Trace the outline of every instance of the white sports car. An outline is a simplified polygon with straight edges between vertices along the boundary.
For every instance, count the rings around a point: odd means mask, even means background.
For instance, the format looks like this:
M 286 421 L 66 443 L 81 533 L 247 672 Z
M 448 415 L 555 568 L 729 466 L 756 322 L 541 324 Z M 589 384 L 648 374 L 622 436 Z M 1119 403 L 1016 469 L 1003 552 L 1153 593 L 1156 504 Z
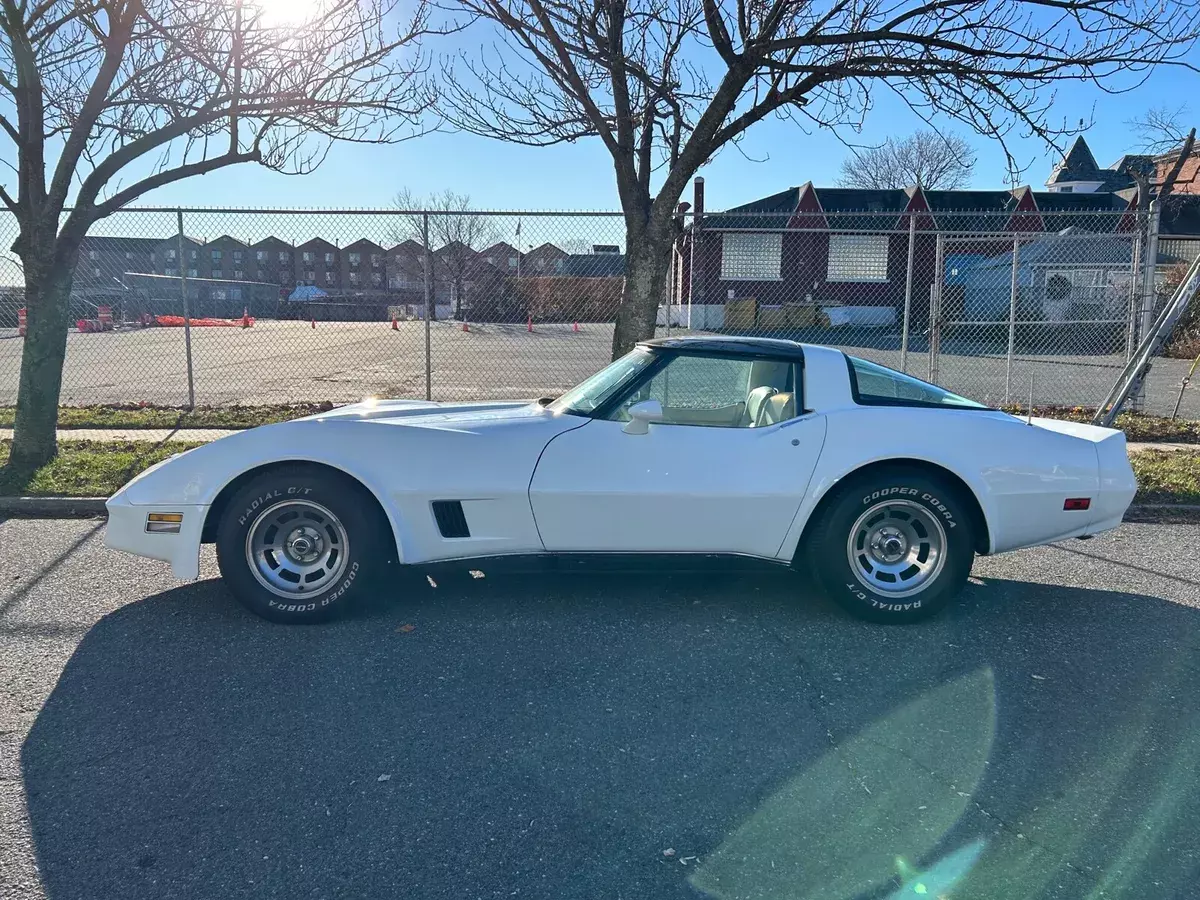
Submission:
M 345 609 L 387 565 L 518 555 L 635 554 L 737 554 L 813 571 L 834 599 L 857 616 L 889 622 L 912 621 L 940 610 L 964 585 L 975 557 L 1116 528 L 1137 490 L 1122 432 L 1055 420 L 1014 418 L 890 369 L 823 347 L 769 339 L 719 337 L 650 340 L 553 401 L 468 403 L 373 400 L 287 423 L 256 428 L 186 452 L 145 471 L 108 501 L 107 546 L 168 562 L 179 579 L 197 578 L 200 544 L 215 543 L 222 576 L 239 601 L 266 618 L 282 622 L 319 621 Z

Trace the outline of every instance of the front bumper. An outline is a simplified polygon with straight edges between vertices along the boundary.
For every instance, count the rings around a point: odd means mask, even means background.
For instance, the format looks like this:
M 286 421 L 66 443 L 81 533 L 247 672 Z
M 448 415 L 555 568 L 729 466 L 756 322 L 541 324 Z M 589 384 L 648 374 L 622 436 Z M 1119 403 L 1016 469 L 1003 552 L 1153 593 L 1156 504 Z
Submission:
M 133 505 L 121 491 L 107 501 L 108 519 L 104 540 L 105 546 L 125 552 L 170 563 L 174 576 L 182 580 L 197 579 L 199 572 L 199 551 L 204 521 L 208 510 L 208 506 L 182 505 Z M 146 533 L 147 515 L 156 512 L 171 512 L 183 514 L 179 533 Z

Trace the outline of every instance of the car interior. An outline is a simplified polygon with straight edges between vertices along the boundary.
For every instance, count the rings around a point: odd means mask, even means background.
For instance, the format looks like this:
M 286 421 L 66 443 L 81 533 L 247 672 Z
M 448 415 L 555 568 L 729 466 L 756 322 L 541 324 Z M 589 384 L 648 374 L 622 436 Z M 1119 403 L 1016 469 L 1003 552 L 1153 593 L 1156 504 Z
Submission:
M 769 426 L 796 417 L 796 366 L 791 362 L 771 360 L 733 360 L 697 357 L 681 357 L 642 385 L 614 410 L 611 418 L 628 422 L 628 407 L 647 399 L 658 399 L 663 407 L 662 424 L 720 427 L 756 428 Z

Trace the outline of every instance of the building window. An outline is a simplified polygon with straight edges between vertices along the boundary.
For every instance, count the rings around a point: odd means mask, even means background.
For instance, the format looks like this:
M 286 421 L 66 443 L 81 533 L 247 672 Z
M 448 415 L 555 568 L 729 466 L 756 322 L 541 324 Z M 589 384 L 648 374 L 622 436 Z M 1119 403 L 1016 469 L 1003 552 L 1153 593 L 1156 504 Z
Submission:
M 195 249 L 191 249 L 189 256 L 190 260 L 194 261 L 198 259 L 198 251 Z
M 315 259 L 315 253 L 311 251 L 304 251 L 302 255 L 303 262 L 306 264 L 310 264 L 314 263 Z
M 133 259 L 133 253 L 128 251 L 125 253 L 125 257 L 126 261 L 132 261 Z
M 235 264 L 241 264 L 243 260 L 243 251 L 239 250 L 235 250 L 233 253 L 233 260 Z
M 236 300 L 242 300 L 242 293 L 241 288 L 230 288 L 228 294 L 229 292 L 229 299 Z
M 164 269 L 167 276 L 174 276 L 178 274 L 178 270 L 174 267 L 168 267 Z
M 325 264 L 328 265 L 333 265 L 335 261 L 335 254 L 332 252 L 326 252 L 324 256 Z
M 93 272 L 95 277 L 99 278 L 101 274 L 101 269 L 97 267 L 92 270 L 94 271 Z
M 194 278 L 198 277 L 198 270 L 195 268 L 189 268 L 187 271 L 188 277 Z
M 379 254 L 374 253 L 370 255 L 370 262 L 372 267 L 377 268 L 381 265 L 381 259 Z
M 256 260 L 261 263 L 267 261 L 268 257 L 268 251 L 264 250 L 257 250 L 256 253 Z
M 212 278 L 219 279 L 223 277 L 223 271 L 220 269 L 214 269 L 212 273 Z
M 516 257 L 508 257 L 508 267 L 511 269 L 515 269 L 517 266 L 517 262 L 518 262 Z
M 211 258 L 213 262 L 218 262 L 222 260 L 222 251 L 219 249 L 215 249 L 211 251 Z
M 1063 193 L 1073 193 L 1073 186 L 1063 186 L 1058 190 Z
M 94 261 L 99 259 L 99 255 L 97 250 L 89 250 L 89 259 Z
M 727 233 L 723 235 L 721 277 L 725 280 L 751 280 L 768 281 L 781 279 L 782 234 Z
M 564 260 L 560 258 L 555 261 L 555 271 L 562 273 L 564 266 Z
M 371 281 L 373 285 L 377 287 L 382 285 L 382 276 L 380 272 L 375 272 L 371 274 Z
M 545 262 L 544 259 L 538 258 L 535 262 L 535 269 L 539 272 L 543 271 Z
M 325 280 L 327 284 L 333 284 L 334 280 L 334 273 L 327 271 L 325 274 Z
M 361 262 L 361 254 L 357 252 L 353 252 L 349 254 L 349 263 L 353 266 L 358 266 Z M 332 263 L 332 261 L 327 254 L 327 263 Z
M 494 265 L 495 264 L 495 260 L 494 256 L 487 256 L 486 258 L 486 262 L 490 265 Z
M 829 247 L 827 267 L 827 282 L 886 282 L 888 262 L 888 235 L 832 234 L 829 238 Z
M 224 289 L 214 288 L 211 293 L 212 300 L 223 300 L 227 299 L 227 291 Z
M 278 254 L 278 261 L 281 263 L 285 263 L 289 262 L 290 257 L 290 253 L 287 251 L 280 251 Z
M 233 274 L 234 274 L 234 278 L 240 280 L 244 278 L 244 270 L 235 270 Z
M 315 282 L 315 273 L 312 269 L 305 272 L 305 278 L 307 282 L 311 284 Z
M 350 272 L 349 275 L 349 279 L 351 284 L 357 286 L 360 282 L 360 277 L 358 272 Z
M 168 249 L 165 254 L 165 258 L 170 261 L 174 261 L 176 258 L 176 249 Z

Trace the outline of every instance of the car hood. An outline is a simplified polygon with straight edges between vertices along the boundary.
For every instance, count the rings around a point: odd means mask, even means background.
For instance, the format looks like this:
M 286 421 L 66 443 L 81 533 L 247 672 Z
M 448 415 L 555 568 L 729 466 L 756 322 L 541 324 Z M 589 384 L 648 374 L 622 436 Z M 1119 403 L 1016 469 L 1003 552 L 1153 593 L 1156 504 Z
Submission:
M 295 421 L 336 422 L 349 422 L 358 421 L 431 427 L 468 427 L 472 424 L 515 419 L 544 419 L 547 414 L 545 408 L 531 401 L 449 402 L 438 402 L 415 400 L 367 400 L 303 418 Z

